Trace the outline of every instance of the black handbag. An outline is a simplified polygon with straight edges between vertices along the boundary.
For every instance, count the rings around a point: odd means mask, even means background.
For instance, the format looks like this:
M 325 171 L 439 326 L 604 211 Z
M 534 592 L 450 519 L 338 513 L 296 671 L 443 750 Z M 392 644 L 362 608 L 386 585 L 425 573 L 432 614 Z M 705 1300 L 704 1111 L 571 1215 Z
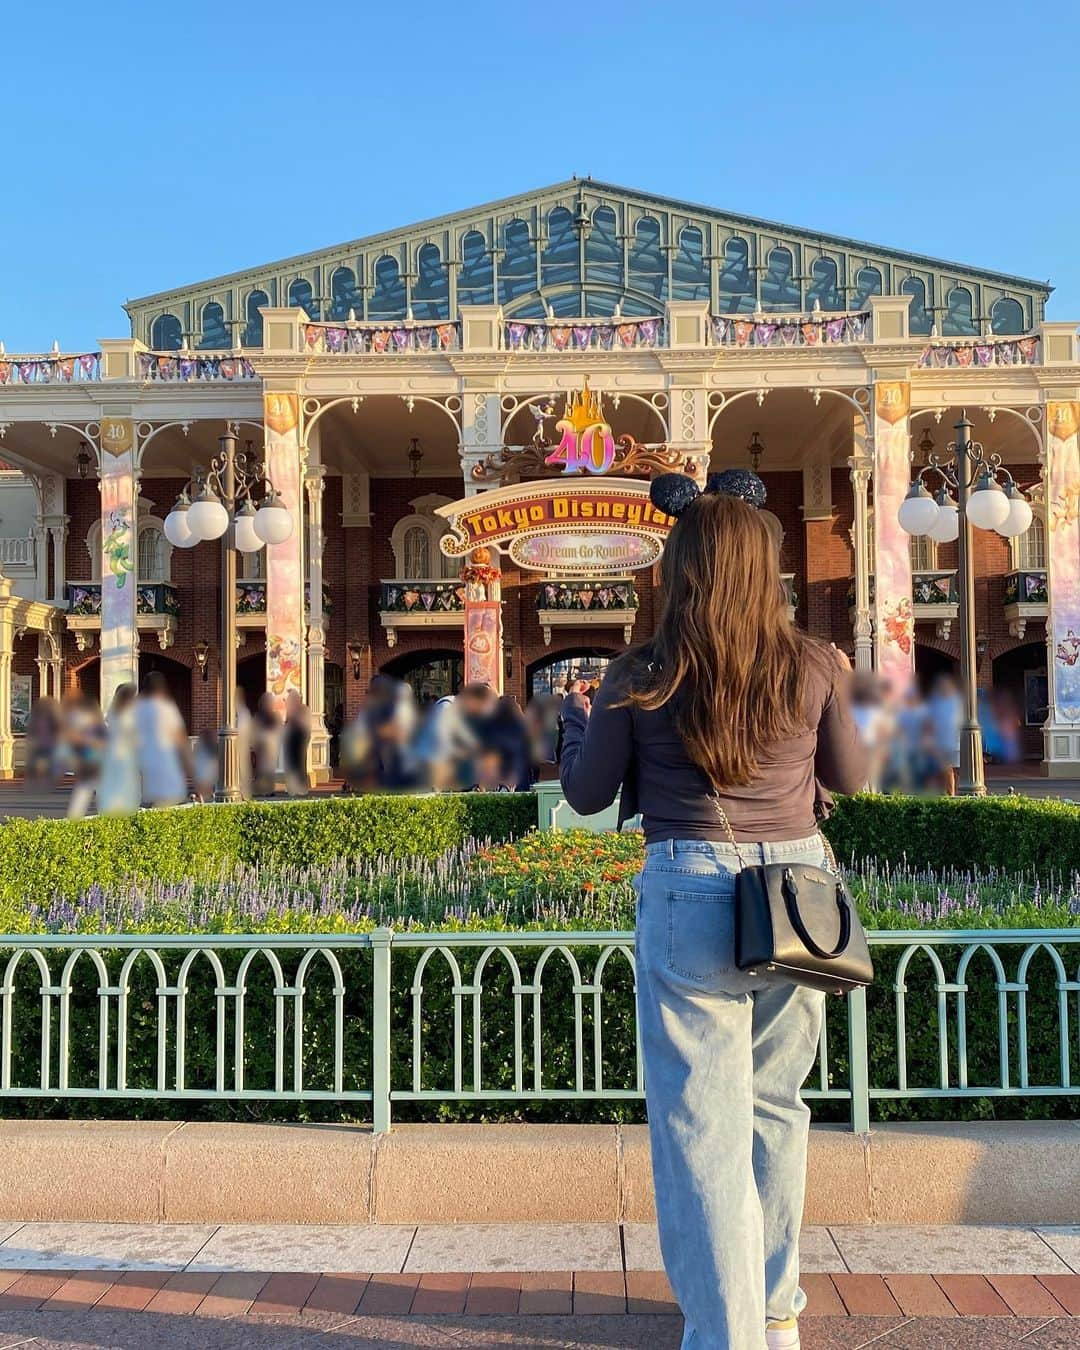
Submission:
M 739 970 L 777 982 L 793 983 L 840 995 L 873 983 L 873 968 L 866 936 L 827 839 L 820 836 L 831 870 L 796 862 L 743 867 L 736 875 L 735 904 L 735 964 Z M 729 821 L 717 798 L 712 800 L 733 846 L 737 846 Z

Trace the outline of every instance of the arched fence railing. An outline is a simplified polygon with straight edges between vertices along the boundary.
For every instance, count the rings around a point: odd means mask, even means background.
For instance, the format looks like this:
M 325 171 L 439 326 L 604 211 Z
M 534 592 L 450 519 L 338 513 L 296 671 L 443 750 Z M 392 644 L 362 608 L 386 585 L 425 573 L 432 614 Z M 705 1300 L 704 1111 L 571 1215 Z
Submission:
M 394 1117 L 439 1105 L 628 1102 L 643 1098 L 643 1073 L 636 1028 L 634 939 L 631 933 L 480 932 L 432 934 L 379 930 L 361 935 L 0 936 L 0 1098 L 171 1099 L 352 1104 L 381 1131 Z M 1080 930 L 879 932 L 869 935 L 879 978 L 871 990 L 828 1001 L 817 1061 L 803 1094 L 863 1131 L 875 1117 L 897 1116 L 900 1101 L 932 1116 L 935 1100 L 1080 1098 Z

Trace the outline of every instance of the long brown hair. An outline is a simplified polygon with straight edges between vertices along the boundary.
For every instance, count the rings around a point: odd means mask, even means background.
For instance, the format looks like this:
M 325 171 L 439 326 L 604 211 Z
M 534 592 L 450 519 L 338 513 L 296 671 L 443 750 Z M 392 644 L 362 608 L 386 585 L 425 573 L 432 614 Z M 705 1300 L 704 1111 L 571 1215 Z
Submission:
M 651 658 L 647 672 L 636 682 L 629 699 L 642 708 L 655 710 L 672 701 L 676 723 L 690 755 L 717 789 L 747 784 L 754 778 L 765 747 L 805 731 L 808 665 L 824 661 L 824 649 L 792 625 L 782 589 L 777 542 L 759 511 L 731 495 L 709 492 L 696 499 L 671 529 L 661 564 L 663 607 L 657 630 L 647 650 Z

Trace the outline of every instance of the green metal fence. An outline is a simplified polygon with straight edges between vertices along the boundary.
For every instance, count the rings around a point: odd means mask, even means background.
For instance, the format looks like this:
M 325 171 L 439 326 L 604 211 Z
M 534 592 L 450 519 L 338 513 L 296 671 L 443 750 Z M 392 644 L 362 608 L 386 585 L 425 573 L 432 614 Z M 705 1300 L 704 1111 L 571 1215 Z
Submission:
M 632 933 L 479 932 L 443 934 L 397 933 L 381 929 L 365 935 L 0 936 L 0 1098 L 63 1098 L 321 1101 L 364 1104 L 377 1131 L 388 1130 L 396 1103 L 636 1100 L 644 1095 L 634 1012 L 634 941 Z M 896 1099 L 1080 1097 L 1080 930 L 982 931 L 875 932 L 869 936 L 882 978 L 872 991 L 829 1000 L 815 1069 L 804 1090 L 807 1100 L 843 1103 L 853 1130 L 868 1129 L 873 1105 Z

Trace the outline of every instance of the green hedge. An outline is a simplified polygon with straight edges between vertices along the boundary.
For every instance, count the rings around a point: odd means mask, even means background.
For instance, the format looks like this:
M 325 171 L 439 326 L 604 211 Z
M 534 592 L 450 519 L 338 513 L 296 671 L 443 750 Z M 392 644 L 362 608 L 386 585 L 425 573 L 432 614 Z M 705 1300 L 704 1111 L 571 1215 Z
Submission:
M 1032 871 L 1047 878 L 1080 871 L 1080 808 L 1056 800 L 1011 796 L 976 798 L 913 797 L 860 794 L 838 800 L 825 829 L 840 860 L 874 858 L 881 862 L 906 863 L 942 870 L 976 866 L 1008 872 Z
M 129 817 L 99 817 L 84 821 L 11 819 L 0 828 L 0 901 L 46 900 L 55 894 L 70 899 L 96 885 L 107 890 L 129 879 L 209 879 L 233 864 L 320 864 L 342 857 L 435 857 L 471 838 L 499 841 L 524 834 L 537 823 L 536 799 L 532 793 L 513 794 L 452 794 L 432 796 L 363 796 L 290 802 L 188 807 L 140 813 Z

